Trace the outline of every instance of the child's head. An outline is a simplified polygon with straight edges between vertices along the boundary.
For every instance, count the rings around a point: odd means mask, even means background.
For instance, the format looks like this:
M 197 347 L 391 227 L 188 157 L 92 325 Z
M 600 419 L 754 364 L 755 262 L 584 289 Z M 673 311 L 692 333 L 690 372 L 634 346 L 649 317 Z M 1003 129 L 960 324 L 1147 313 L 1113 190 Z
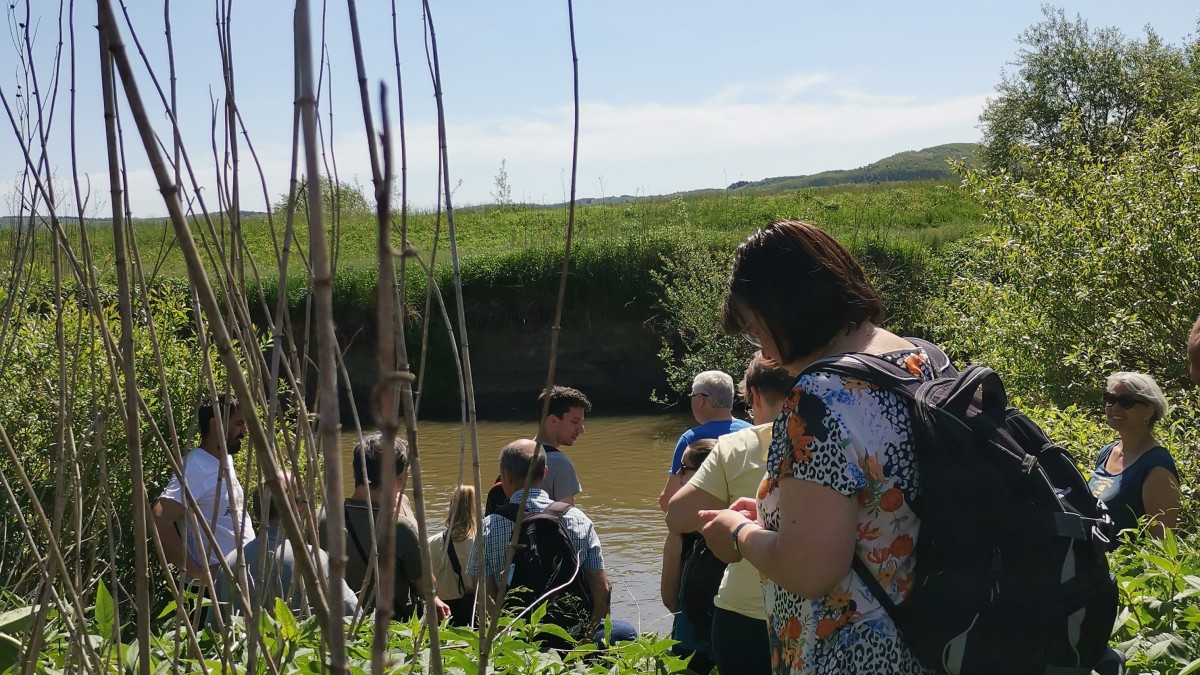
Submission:
M 716 445 L 716 439 L 700 439 L 688 445 L 681 459 L 677 475 L 685 481 L 696 471 L 697 471 L 708 455 Z

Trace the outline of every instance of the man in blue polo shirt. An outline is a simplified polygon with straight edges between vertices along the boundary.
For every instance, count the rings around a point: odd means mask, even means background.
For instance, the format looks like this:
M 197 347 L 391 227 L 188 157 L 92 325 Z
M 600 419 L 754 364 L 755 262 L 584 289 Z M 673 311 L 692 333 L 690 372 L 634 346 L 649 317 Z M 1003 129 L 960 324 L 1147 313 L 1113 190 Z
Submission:
M 731 376 L 721 371 L 712 370 L 699 373 L 694 378 L 689 395 L 692 415 L 700 425 L 683 432 L 675 448 L 668 478 L 659 499 L 660 509 L 665 512 L 672 496 L 685 483 L 677 478 L 681 459 L 688 445 L 700 439 L 715 439 L 721 436 L 751 426 L 745 420 L 733 418 L 734 386 Z

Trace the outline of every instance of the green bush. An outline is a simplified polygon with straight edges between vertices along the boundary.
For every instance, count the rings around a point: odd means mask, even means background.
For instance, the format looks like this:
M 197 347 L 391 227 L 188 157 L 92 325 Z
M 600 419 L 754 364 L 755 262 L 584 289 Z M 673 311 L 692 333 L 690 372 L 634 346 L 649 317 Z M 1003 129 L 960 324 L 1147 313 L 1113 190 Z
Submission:
M 39 583 L 39 560 L 20 535 L 19 511 L 27 518 L 37 547 L 44 557 L 48 540 L 32 519 L 34 498 L 59 527 L 54 532 L 70 567 L 77 564 L 86 588 L 95 579 L 112 573 L 106 561 L 133 561 L 131 466 L 122 418 L 126 391 L 117 364 L 110 364 L 100 330 L 103 324 L 118 341 L 121 332 L 117 309 L 111 297 L 103 296 L 99 314 L 83 303 L 79 289 L 68 289 L 62 303 L 55 305 L 52 286 L 38 281 L 29 297 L 41 298 L 27 307 L 18 307 L 4 344 L 0 383 L 8 402 L 0 408 L 0 420 L 33 487 L 32 497 L 15 483 L 15 468 L 6 454 L 0 454 L 0 466 L 14 483 L 15 503 L 4 497 L 0 525 L 9 536 L 0 548 L 0 586 L 23 596 Z M 196 433 L 195 406 L 207 386 L 202 364 L 204 352 L 196 342 L 188 294 L 177 287 L 164 285 L 150 289 L 148 307 L 135 304 L 134 343 L 137 387 L 151 418 L 141 417 L 142 465 L 149 500 L 153 501 L 171 476 L 166 449 L 156 440 L 152 425 L 171 443 L 170 428 L 174 428 L 185 452 Z M 115 591 L 120 599 L 132 594 L 133 564 L 120 564 L 115 571 L 120 585 Z M 151 316 L 163 367 L 161 375 L 157 366 L 149 326 Z M 214 348 L 209 350 L 218 383 L 222 382 L 222 370 Z M 63 351 L 56 344 L 56 327 L 61 310 Z M 65 391 L 59 378 L 61 355 L 66 367 Z M 55 490 L 60 478 L 69 489 Z M 59 446 L 59 430 L 66 445 Z
M 1030 156 L 1029 161 L 1041 167 L 1036 177 L 1018 179 L 1009 174 L 968 173 L 968 186 L 984 203 L 995 234 L 959 243 L 946 260 L 953 276 L 935 313 L 940 317 L 938 333 L 946 345 L 964 357 L 987 363 L 1004 373 L 1016 390 L 1054 402 L 1096 401 L 1104 375 L 1121 369 L 1151 373 L 1167 390 L 1185 385 L 1187 366 L 1182 349 L 1192 320 L 1200 309 L 1200 229 L 1195 226 L 1195 205 L 1200 196 L 1200 179 L 1194 169 L 1200 159 L 1200 101 L 1194 99 L 1162 119 L 1142 121 L 1135 142 L 1116 158 L 1094 157 L 1084 148 L 1050 151 Z

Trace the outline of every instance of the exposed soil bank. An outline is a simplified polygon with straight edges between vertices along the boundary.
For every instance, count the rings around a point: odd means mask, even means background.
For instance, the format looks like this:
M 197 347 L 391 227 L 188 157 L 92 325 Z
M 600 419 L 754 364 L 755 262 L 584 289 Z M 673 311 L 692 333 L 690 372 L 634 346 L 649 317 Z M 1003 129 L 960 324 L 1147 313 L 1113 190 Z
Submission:
M 595 410 L 606 413 L 660 413 L 664 407 L 649 400 L 653 392 L 666 393 L 666 376 L 657 354 L 661 340 L 645 322 L 628 319 L 591 320 L 584 325 L 564 327 L 560 334 L 555 382 L 582 390 L 593 403 Z M 549 354 L 550 326 L 535 328 L 502 325 L 467 327 L 478 417 L 488 419 L 535 418 L 538 413 L 536 398 L 545 383 Z M 430 345 L 432 360 L 425 377 L 420 414 L 422 418 L 451 419 L 460 416 L 461 405 L 453 362 L 446 357 L 451 351 L 442 339 Z M 359 414 L 367 421 L 371 394 L 377 380 L 375 340 L 360 339 L 352 342 L 344 356 Z M 350 424 L 349 407 L 343 404 L 343 424 Z

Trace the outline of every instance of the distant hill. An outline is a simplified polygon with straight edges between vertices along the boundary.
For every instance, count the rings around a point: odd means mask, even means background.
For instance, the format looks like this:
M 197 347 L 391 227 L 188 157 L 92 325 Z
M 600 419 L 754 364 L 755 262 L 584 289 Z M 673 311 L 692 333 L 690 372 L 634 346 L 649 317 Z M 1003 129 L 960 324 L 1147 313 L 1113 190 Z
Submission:
M 0 229 L 14 228 L 23 224 L 27 219 L 9 215 L 0 217 Z M 131 218 L 134 226 L 153 224 L 163 224 L 169 221 L 168 217 Z M 111 226 L 111 218 L 85 218 L 84 222 L 90 227 L 105 226 Z M 266 216 L 266 212 L 252 211 L 241 211 L 242 218 L 256 218 Z M 78 221 L 69 215 L 63 215 L 64 220 L 68 220 L 72 226 L 77 225 Z
M 738 181 L 728 186 L 727 190 L 743 191 L 759 193 L 782 192 L 798 189 L 845 184 L 913 181 L 918 180 L 950 180 L 956 177 L 945 161 L 949 158 L 961 159 L 973 166 L 975 153 L 978 145 L 974 143 L 950 143 L 919 150 L 901 152 L 859 168 L 847 170 L 832 170 L 809 175 L 776 177 L 755 181 Z

